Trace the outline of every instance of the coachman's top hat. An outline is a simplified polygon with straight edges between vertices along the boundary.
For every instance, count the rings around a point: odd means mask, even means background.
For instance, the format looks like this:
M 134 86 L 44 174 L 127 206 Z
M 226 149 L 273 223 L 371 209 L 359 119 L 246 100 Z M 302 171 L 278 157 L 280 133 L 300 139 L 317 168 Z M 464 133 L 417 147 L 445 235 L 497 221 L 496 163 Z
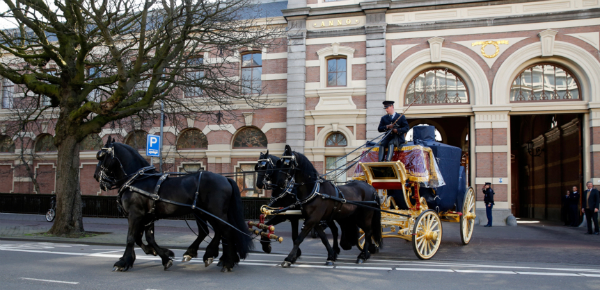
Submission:
M 393 105 L 394 103 L 394 101 L 385 101 L 383 102 L 384 108 L 386 108 Z

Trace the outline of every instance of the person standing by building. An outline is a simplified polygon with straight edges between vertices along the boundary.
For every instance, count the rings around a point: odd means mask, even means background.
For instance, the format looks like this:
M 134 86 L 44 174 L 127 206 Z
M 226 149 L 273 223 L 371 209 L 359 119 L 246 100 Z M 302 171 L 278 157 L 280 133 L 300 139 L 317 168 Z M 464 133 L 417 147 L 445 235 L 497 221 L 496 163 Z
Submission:
M 573 186 L 572 190 L 567 199 L 570 225 L 573 227 L 575 227 L 579 226 L 579 212 L 578 208 L 580 199 L 580 194 L 578 190 L 577 186 Z
M 380 142 L 379 151 L 379 161 L 391 161 L 395 147 L 400 149 L 405 142 L 404 134 L 408 132 L 410 127 L 404 115 L 400 115 L 394 111 L 394 101 L 384 101 L 383 104 L 387 114 L 382 117 L 379 124 L 378 129 L 379 132 L 385 132 L 388 130 L 393 130 Z M 388 149 L 387 159 L 385 153 L 385 149 Z
M 490 182 L 486 182 L 482 190 L 483 190 L 484 196 L 484 201 L 486 208 L 486 214 L 488 222 L 484 227 L 492 227 L 492 209 L 494 205 L 494 197 L 493 197 L 495 193 L 491 187 L 491 183 Z
M 600 194 L 597 189 L 593 188 L 593 184 L 590 180 L 586 184 L 587 190 L 583 193 L 582 204 L 582 210 L 585 214 L 588 229 L 587 234 L 592 234 L 599 235 L 598 220 L 598 212 L 600 204 Z M 592 232 L 592 220 L 594 224 L 594 232 Z

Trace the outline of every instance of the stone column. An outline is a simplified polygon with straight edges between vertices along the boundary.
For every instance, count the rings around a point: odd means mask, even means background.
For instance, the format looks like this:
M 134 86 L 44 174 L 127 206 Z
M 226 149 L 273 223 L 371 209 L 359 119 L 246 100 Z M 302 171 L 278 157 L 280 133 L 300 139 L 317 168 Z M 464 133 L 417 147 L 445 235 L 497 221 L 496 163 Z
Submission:
M 367 132 L 366 136 L 368 140 L 377 137 L 380 133 L 376 130 L 381 117 L 384 113 L 382 103 L 386 98 L 386 47 L 385 34 L 386 30 L 385 13 L 386 9 L 378 8 L 380 9 L 365 10 L 366 16 L 366 23 L 365 27 L 366 33 L 366 81 L 367 85 L 366 90 L 366 128 Z M 400 103 L 395 106 L 400 108 Z
M 584 119 L 583 129 L 584 139 L 583 137 L 584 147 L 584 160 L 590 160 L 585 162 L 584 171 L 584 189 L 586 182 L 591 180 L 596 188 L 600 188 L 600 108 L 591 108 L 587 125 Z M 589 133 L 585 132 L 587 127 L 589 127 Z
M 473 138 L 475 143 L 475 167 L 476 175 L 474 187 L 477 196 L 476 213 L 481 224 L 487 224 L 487 219 L 482 188 L 486 182 L 492 183 L 492 187 L 496 194 L 494 197 L 495 205 L 493 208 L 493 226 L 500 226 L 507 225 L 507 219 L 509 224 L 516 225 L 515 220 L 511 213 L 510 170 L 510 129 L 508 111 L 494 111 L 490 112 L 475 112 L 475 138 Z
M 296 152 L 304 153 L 305 137 L 305 94 L 306 72 L 306 16 L 296 16 L 288 18 L 288 57 L 287 80 L 287 112 L 286 143 L 292 147 Z

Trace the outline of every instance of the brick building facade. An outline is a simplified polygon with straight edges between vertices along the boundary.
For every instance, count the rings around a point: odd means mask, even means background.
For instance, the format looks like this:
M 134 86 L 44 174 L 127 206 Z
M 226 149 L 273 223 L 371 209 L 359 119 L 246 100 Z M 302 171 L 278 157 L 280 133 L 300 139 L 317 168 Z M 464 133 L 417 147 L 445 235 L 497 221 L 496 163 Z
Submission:
M 469 158 L 469 183 L 479 191 L 478 200 L 482 200 L 480 189 L 485 182 L 491 182 L 496 192 L 494 214 L 503 222 L 509 215 L 545 219 L 560 219 L 560 194 L 574 185 L 581 186 L 588 180 L 600 181 L 600 0 L 566 0 L 538 1 L 524 0 L 478 1 L 450 0 L 432 3 L 427 1 L 296 0 L 292 1 L 258 0 L 264 5 L 281 8 L 273 23 L 287 24 L 287 44 L 252 52 L 261 55 L 261 83 L 271 101 L 266 109 L 254 110 L 241 104 L 235 112 L 236 120 L 221 124 L 187 120 L 187 130 L 199 130 L 206 140 L 205 146 L 190 148 L 177 147 L 185 130 L 165 126 L 165 169 L 175 171 L 204 169 L 220 173 L 243 171 L 257 159 L 259 152 L 269 149 L 270 153 L 281 154 L 286 143 L 303 153 L 322 171 L 335 167 L 334 157 L 344 155 L 379 134 L 376 127 L 384 111 L 381 104 L 385 100 L 394 100 L 398 112 L 415 103 L 406 113 L 410 125 L 430 124 L 436 126 L 441 141 L 462 148 Z M 0 192 L 32 192 L 31 180 L 16 168 L 15 154 L 22 150 L 17 144 L 14 149 L 0 154 Z M 81 151 L 81 181 L 83 194 L 102 194 L 92 176 L 95 164 L 95 151 Z M 41 191 L 53 191 L 53 151 L 47 151 L 33 166 L 40 171 Z M 153 134 L 159 131 L 156 125 L 138 128 L 104 129 L 98 137 L 105 141 L 110 135 L 125 143 L 134 129 Z M 252 174 L 240 181 L 247 195 L 269 196 L 252 190 Z M 31 139 L 54 132 L 51 124 L 38 132 L 31 132 Z M 256 138 L 256 142 L 245 142 L 239 138 Z M 10 98 L 4 89 L 3 97 Z

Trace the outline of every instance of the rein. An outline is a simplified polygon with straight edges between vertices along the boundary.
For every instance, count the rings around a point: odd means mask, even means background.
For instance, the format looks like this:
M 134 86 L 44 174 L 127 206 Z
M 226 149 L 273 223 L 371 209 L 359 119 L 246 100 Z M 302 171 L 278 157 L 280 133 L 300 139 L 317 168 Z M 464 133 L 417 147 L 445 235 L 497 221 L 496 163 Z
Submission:
M 125 175 L 125 177 L 117 181 L 116 181 L 105 173 L 109 170 L 104 166 L 104 160 L 101 165 L 101 170 L 100 174 L 103 182 L 107 182 L 111 189 L 119 188 L 119 193 L 117 197 L 117 202 L 120 208 L 125 211 L 121 203 L 122 196 L 126 189 L 151 199 L 155 202 L 162 202 L 184 207 L 188 207 L 194 210 L 198 210 L 212 217 L 242 234 L 254 239 L 253 236 L 239 229 L 228 222 L 197 206 L 197 200 L 199 193 L 200 185 L 203 171 L 199 171 L 198 181 L 198 185 L 196 189 L 193 204 L 182 203 L 162 198 L 158 193 L 159 188 L 162 182 L 170 175 L 187 175 L 187 173 L 174 172 L 165 174 L 157 173 L 148 174 L 146 173 L 157 169 L 153 166 L 144 167 L 131 174 L 127 174 L 122 165 L 122 163 L 114 153 L 114 147 L 110 147 L 108 148 L 102 148 L 104 154 L 109 153 L 113 159 L 116 159 L 119 163 L 121 169 Z M 131 185 L 136 181 L 138 181 L 141 176 L 149 177 L 154 176 L 161 176 L 155 188 L 154 193 L 151 193 L 142 189 Z M 122 186 L 118 186 L 119 181 L 126 180 Z M 151 214 L 154 210 L 154 203 L 153 207 L 150 211 Z M 148 225 L 157 220 L 158 219 L 153 220 Z

